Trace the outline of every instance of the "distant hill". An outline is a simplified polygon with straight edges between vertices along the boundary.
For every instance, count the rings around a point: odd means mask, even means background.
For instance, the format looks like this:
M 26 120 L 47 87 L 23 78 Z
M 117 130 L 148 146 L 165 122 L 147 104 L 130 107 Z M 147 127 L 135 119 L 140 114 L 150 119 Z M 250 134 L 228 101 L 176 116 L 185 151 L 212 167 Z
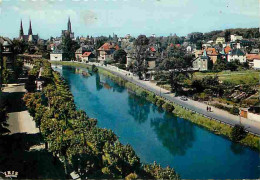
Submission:
M 213 31 L 206 33 L 202 34 L 204 35 L 204 40 L 208 40 L 211 39 L 216 40 L 216 38 L 222 36 L 220 37 L 225 37 L 225 34 L 235 34 L 243 36 L 243 38 L 249 39 L 252 38 L 258 38 L 260 37 L 259 28 L 234 28 L 236 29 L 231 29 L 221 30 Z

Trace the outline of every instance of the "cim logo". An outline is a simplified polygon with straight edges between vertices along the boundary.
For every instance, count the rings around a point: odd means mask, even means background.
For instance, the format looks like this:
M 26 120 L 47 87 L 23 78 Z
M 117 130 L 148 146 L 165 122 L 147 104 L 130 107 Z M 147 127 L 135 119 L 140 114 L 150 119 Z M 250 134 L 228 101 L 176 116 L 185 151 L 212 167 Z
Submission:
M 18 172 L 14 171 L 8 171 L 4 172 L 5 177 L 10 178 L 17 178 L 18 174 Z

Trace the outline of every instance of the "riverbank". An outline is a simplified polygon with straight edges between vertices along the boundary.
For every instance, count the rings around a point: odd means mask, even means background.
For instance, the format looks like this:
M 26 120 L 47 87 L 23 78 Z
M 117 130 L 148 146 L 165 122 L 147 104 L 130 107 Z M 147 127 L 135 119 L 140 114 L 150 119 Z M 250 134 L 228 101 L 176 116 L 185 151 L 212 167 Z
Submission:
M 118 76 L 101 67 L 98 67 L 100 73 L 105 75 L 109 77 L 113 80 L 124 86 L 129 89 L 130 89 L 136 93 L 137 95 L 145 97 L 147 100 L 163 108 L 168 111 L 170 111 L 180 117 L 190 121 L 214 133 L 215 134 L 223 136 L 229 138 L 227 139 L 231 139 L 231 136 L 232 126 L 210 119 L 199 114 L 184 108 L 173 102 L 171 102 L 165 99 L 160 97 L 154 93 L 149 91 Z M 240 144 L 248 146 L 260 151 L 259 141 L 259 137 L 256 136 L 252 134 L 248 133 L 248 135 L 244 139 L 239 142 Z M 56 62 L 52 64 L 56 64 L 70 66 L 88 68 L 92 66 L 91 65 L 72 62 Z

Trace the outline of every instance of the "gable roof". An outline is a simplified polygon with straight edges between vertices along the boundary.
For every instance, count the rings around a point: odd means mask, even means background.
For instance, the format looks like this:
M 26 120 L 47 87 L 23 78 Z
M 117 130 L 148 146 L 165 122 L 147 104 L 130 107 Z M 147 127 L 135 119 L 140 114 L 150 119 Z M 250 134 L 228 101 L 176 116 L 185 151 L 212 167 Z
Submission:
M 226 46 L 224 49 L 225 53 L 227 54 L 233 49 L 229 46 Z
M 260 60 L 260 54 L 247 54 L 246 57 L 247 60 L 252 61 L 255 59 L 256 59 Z
M 91 55 L 93 53 L 89 52 L 85 52 L 82 56 L 83 57 L 87 57 Z
M 103 51 L 101 50 L 106 51 L 108 51 L 112 49 L 119 50 L 119 46 L 114 44 L 115 43 L 105 43 L 97 50 Z
M 230 55 L 244 56 L 246 54 L 244 52 L 239 49 L 235 48 L 237 49 L 234 49 L 230 51 Z
M 155 52 L 156 52 L 156 49 L 154 47 L 150 47 L 150 51 Z

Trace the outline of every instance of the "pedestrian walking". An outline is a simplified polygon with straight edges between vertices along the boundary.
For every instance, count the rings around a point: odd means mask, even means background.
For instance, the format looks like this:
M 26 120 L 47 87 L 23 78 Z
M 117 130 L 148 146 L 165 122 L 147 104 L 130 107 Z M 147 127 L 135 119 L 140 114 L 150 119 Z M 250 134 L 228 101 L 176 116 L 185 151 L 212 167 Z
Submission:
M 209 111 L 209 107 L 207 105 L 207 113 Z

